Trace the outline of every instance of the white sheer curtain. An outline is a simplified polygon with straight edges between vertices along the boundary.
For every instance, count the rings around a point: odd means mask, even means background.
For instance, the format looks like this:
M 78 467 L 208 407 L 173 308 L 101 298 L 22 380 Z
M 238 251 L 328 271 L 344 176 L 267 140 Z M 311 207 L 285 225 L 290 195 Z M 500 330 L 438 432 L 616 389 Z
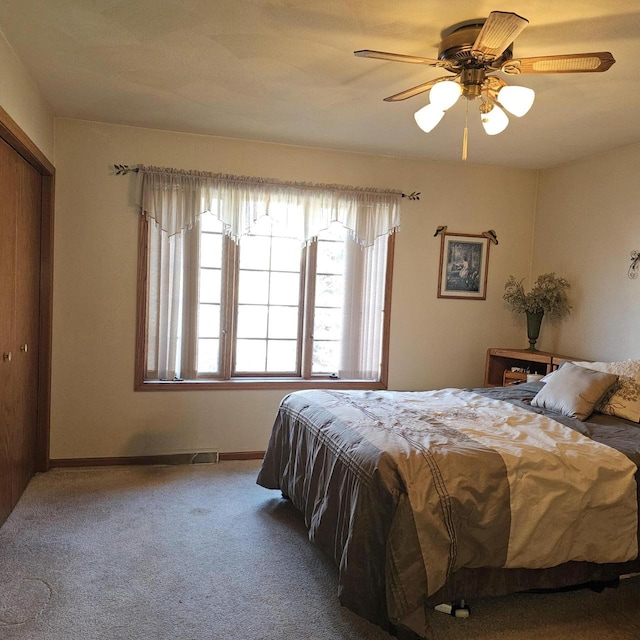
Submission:
M 400 191 L 377 190 L 337 185 L 328 185 L 291 182 L 141 166 L 138 170 L 139 182 L 139 201 L 143 214 L 152 219 L 170 236 L 192 227 L 200 214 L 209 211 L 216 215 L 225 225 L 226 232 L 236 239 L 251 232 L 251 228 L 262 215 L 269 215 L 277 225 L 292 237 L 308 242 L 335 221 L 347 228 L 359 245 L 370 246 L 380 235 L 386 235 L 400 226 Z
M 177 377 L 196 378 L 196 340 L 192 339 L 197 331 L 197 318 L 199 247 L 199 221 L 193 228 L 169 236 L 157 225 L 151 225 L 149 239 L 147 351 L 146 379 L 172 380 Z
M 374 380 L 378 377 L 382 352 L 382 337 L 387 261 L 387 238 L 380 236 L 371 247 L 361 247 L 351 240 L 347 240 L 345 247 L 344 303 L 342 309 L 342 333 L 339 376 L 346 379 Z
M 379 370 L 380 337 L 372 327 L 383 323 L 372 321 L 381 311 L 384 294 L 384 268 L 367 256 L 380 252 L 368 250 L 399 227 L 401 192 L 334 185 L 299 183 L 153 167 L 139 166 L 138 171 L 138 202 L 151 227 L 150 233 L 147 341 L 147 379 L 171 380 L 176 377 L 193 378 L 196 374 L 195 339 L 190 339 L 197 331 L 199 215 L 210 211 L 223 222 L 226 233 L 236 240 L 251 232 L 258 219 L 267 214 L 288 235 L 306 244 L 336 221 L 346 228 L 350 237 L 349 278 L 353 280 L 345 305 L 354 311 L 345 325 L 343 364 L 345 377 L 371 378 Z
M 384 310 L 386 275 L 387 237 L 380 236 L 371 246 L 361 247 L 349 237 L 345 245 L 345 281 L 339 377 L 345 379 L 355 379 L 376 380 L 379 374 L 382 350 L 383 316 Z

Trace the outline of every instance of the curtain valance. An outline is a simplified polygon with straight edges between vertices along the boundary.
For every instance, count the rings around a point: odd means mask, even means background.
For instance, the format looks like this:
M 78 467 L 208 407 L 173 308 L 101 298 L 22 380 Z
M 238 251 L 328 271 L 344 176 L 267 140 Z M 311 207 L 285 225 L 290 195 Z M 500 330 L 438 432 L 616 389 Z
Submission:
M 371 246 L 377 237 L 394 232 L 400 226 L 400 191 L 370 189 L 337 185 L 302 183 L 147 166 L 138 166 L 138 201 L 143 215 L 153 220 L 170 236 L 191 228 L 201 213 L 211 212 L 221 220 L 227 233 L 235 239 L 250 233 L 259 218 L 267 214 L 288 236 L 308 242 L 335 221 L 349 229 L 354 239 L 362 246 Z

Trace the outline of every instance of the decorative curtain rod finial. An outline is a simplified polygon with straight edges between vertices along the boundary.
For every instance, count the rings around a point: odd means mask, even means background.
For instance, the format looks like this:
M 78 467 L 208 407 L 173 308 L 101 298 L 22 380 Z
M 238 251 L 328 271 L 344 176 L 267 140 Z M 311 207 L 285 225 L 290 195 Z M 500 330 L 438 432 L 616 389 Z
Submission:
M 434 234 L 434 237 L 436 237 L 441 234 L 445 233 L 447 229 L 447 226 L 445 225 L 443 226 L 438 226 Z
M 498 245 L 498 241 L 496 232 L 492 229 L 487 231 L 482 232 L 482 235 L 487 238 L 492 242 L 497 245 Z
M 139 172 L 139 167 L 133 167 L 128 165 L 120 164 L 113 164 L 115 175 L 126 175 L 131 172 Z
M 421 192 L 413 192 L 409 194 L 402 193 L 401 196 L 403 198 L 407 198 L 412 201 L 419 200 L 420 198 Z
M 640 267 L 640 250 L 633 250 L 630 255 L 631 259 L 631 264 L 628 273 L 628 277 L 632 279 L 637 279 L 639 274 L 638 272 Z

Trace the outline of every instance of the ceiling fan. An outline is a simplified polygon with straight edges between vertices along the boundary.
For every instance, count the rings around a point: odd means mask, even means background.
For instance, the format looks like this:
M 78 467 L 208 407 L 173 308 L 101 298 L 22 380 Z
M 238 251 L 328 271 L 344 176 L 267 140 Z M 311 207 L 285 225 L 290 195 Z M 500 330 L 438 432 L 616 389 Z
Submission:
M 519 117 L 525 115 L 532 106 L 535 96 L 533 89 L 511 85 L 494 73 L 500 72 L 507 75 L 591 72 L 604 72 L 616 62 L 611 53 L 605 52 L 566 54 L 513 59 L 513 42 L 528 24 L 528 20 L 512 12 L 492 11 L 486 20 L 475 20 L 456 26 L 440 43 L 437 59 L 368 50 L 354 51 L 355 56 L 431 66 L 455 74 L 453 78 L 442 76 L 385 98 L 389 102 L 401 101 L 430 91 L 430 103 L 418 111 L 414 116 L 419 127 L 429 133 L 441 120 L 445 111 L 454 105 L 461 95 L 469 101 L 480 99 L 481 123 L 490 136 L 502 132 L 510 122 L 504 110 Z M 463 160 L 466 160 L 468 130 L 465 124 L 463 143 Z

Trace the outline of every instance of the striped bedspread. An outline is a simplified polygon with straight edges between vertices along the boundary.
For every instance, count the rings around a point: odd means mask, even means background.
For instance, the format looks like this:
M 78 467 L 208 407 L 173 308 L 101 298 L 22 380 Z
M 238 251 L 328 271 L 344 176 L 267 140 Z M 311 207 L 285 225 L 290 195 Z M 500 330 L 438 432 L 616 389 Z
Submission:
M 442 587 L 450 574 L 463 567 L 547 568 L 574 560 L 601 563 L 623 562 L 638 557 L 638 506 L 635 464 L 628 456 L 546 416 L 469 390 L 446 389 L 426 392 L 333 391 L 315 390 L 292 393 L 282 402 L 258 481 L 263 486 L 282 490 L 304 514 L 310 537 L 334 558 L 340 569 L 340 596 L 342 603 L 376 623 L 399 622 L 423 606 L 426 598 Z

